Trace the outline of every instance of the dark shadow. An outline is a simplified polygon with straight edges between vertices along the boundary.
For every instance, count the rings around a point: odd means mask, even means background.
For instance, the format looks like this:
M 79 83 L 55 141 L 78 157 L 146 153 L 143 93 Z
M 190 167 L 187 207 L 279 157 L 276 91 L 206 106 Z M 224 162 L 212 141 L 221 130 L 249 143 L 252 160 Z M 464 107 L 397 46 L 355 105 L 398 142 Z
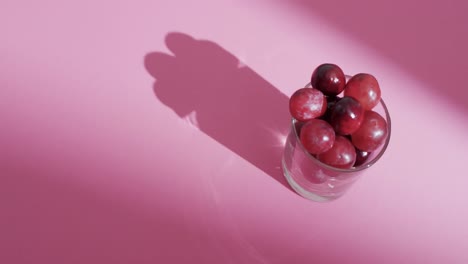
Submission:
M 185 195 L 155 195 L 156 200 L 151 207 L 143 200 L 123 192 L 110 194 L 105 186 L 95 189 L 68 181 L 68 174 L 63 175 L 48 162 L 33 168 L 25 168 L 25 159 L 17 159 L 13 165 L 9 164 L 6 169 L 2 167 L 0 181 L 0 262 L 11 264 L 28 264 L 32 263 L 47 264 L 81 263 L 94 264 L 173 264 L 202 263 L 207 264 L 226 263 L 260 263 L 244 244 L 252 243 L 258 246 L 266 259 L 276 259 L 275 256 L 296 258 L 295 263 L 308 263 L 308 256 L 313 256 L 317 263 L 344 263 L 342 258 L 336 251 L 336 243 L 327 247 L 319 245 L 303 252 L 298 256 L 292 255 L 298 251 L 284 241 L 282 255 L 270 244 L 261 242 L 261 234 L 255 234 L 255 230 L 250 231 L 249 236 L 254 238 L 247 242 L 238 238 L 237 231 L 229 228 L 229 224 L 222 221 L 224 217 L 211 209 L 209 204 L 202 205 L 208 218 L 217 218 L 218 221 L 207 221 L 186 212 L 182 206 L 173 207 L 173 198 Z M 94 168 L 88 169 L 89 164 L 75 163 L 76 167 L 69 164 L 75 162 L 70 160 L 63 168 L 79 173 L 100 173 Z M 111 168 L 107 168 L 109 173 L 119 174 Z M 333 250 L 324 252 L 318 249 L 328 248 Z
M 208 254 L 200 256 L 198 233 L 188 228 L 190 224 L 175 216 L 174 212 L 160 208 L 152 208 L 143 214 L 138 208 L 141 205 L 132 203 L 124 198 L 108 197 L 100 192 L 57 180 L 51 180 L 50 177 L 67 178 L 50 169 L 38 170 L 23 168 L 8 173 L 2 172 L 0 183 L 0 207 L 2 214 L 0 221 L 1 241 L 0 259 L 2 263 L 24 264 L 29 263 L 42 263 L 59 264 L 66 263 L 119 264 L 138 263 L 142 264 L 163 263 L 187 263 L 194 260 L 203 263 L 213 263 Z M 184 254 L 179 251 L 180 247 L 185 247 Z M 76 167 L 69 167 L 70 171 L 76 170 Z
M 174 55 L 158 52 L 154 52 L 146 55 L 144 62 L 147 70 L 156 80 L 154 87 L 154 92 L 159 101 L 169 107 L 181 118 L 191 118 L 194 124 L 202 131 L 285 186 L 289 187 L 282 174 L 281 161 L 283 146 L 282 140 L 287 134 L 289 127 L 288 97 L 260 76 L 249 67 L 241 65 L 237 58 L 214 42 L 203 40 L 197 40 L 183 33 L 169 33 L 166 37 L 166 45 Z M 190 150 L 196 155 L 197 150 Z
M 296 0 L 282 2 L 295 8 L 299 12 L 303 12 L 311 17 L 317 15 L 338 29 L 364 43 L 392 61 L 420 81 L 426 84 L 427 90 L 442 99 L 447 99 L 456 107 L 468 113 L 468 91 L 466 87 L 468 72 L 468 17 L 466 13 L 466 1 L 460 0 L 437 1 L 403 0 L 391 0 L 379 1 L 365 0 L 349 1 L 335 0 L 323 1 Z M 412 89 L 410 86 L 404 89 Z
M 57 166 L 46 161 L 30 161 L 24 158 L 6 158 L 11 163 L 1 167 L 0 178 L 0 263 L 21 264 L 33 263 L 62 264 L 67 263 L 108 264 L 147 264 L 222 263 L 222 259 L 230 259 L 237 263 L 248 263 L 249 258 L 247 254 L 239 256 L 236 252 L 242 252 L 243 248 L 224 229 L 225 223 L 212 221 L 210 226 L 204 224 L 200 215 L 187 214 L 187 209 L 177 203 L 177 197 L 188 198 L 183 195 L 152 194 L 155 199 L 150 202 L 138 195 L 138 192 L 159 191 L 157 187 L 127 193 L 122 186 L 117 192 L 108 190 L 109 186 L 92 187 L 78 182 L 70 182 L 70 178 L 80 178 L 79 175 L 96 174 L 102 173 L 97 167 L 77 160 L 64 160 L 64 165 Z M 126 174 L 104 164 L 106 173 L 119 177 Z M 208 203 L 204 208 L 212 219 L 221 217 Z M 157 169 L 146 173 L 161 174 Z M 178 193 L 177 187 L 171 191 Z

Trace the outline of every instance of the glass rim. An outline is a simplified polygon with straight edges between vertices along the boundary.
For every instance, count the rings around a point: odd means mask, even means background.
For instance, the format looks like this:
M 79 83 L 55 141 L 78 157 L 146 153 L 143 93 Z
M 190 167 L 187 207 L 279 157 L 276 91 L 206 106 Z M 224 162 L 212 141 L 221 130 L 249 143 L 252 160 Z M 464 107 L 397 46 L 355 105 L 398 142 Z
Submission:
M 341 173 L 351 173 L 361 171 L 369 168 L 373 165 L 382 157 L 386 150 L 389 144 L 391 136 L 391 120 L 389 112 L 387 107 L 382 97 L 379 102 L 384 110 L 387 124 L 387 136 L 383 145 L 380 149 L 379 153 L 371 160 L 361 165 L 356 167 L 352 167 L 348 169 L 339 168 L 328 165 L 320 161 L 309 153 L 304 147 L 301 142 L 297 132 L 295 124 L 298 121 L 292 117 L 291 123 L 294 134 L 296 141 L 301 149 L 305 154 L 308 158 L 320 166 L 325 167 L 326 169 Z M 310 82 L 306 86 L 310 86 Z

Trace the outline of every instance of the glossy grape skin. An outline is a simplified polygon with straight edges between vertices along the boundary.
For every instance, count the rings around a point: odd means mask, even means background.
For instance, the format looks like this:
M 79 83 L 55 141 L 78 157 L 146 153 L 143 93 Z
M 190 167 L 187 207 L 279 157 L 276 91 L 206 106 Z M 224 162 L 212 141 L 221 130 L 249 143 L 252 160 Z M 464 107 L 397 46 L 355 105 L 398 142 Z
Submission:
M 363 151 L 371 152 L 375 150 L 384 142 L 386 138 L 388 133 L 386 120 L 379 114 L 373 111 L 365 111 L 363 120 L 360 128 L 351 135 L 352 141 L 355 147 Z
M 289 103 L 289 109 L 291 114 L 295 119 L 303 122 L 322 116 L 325 112 L 327 108 L 327 104 L 326 99 L 322 92 L 314 88 L 302 88 L 297 90 L 296 90 L 290 98 Z
M 371 153 L 366 151 L 358 150 L 360 149 L 355 148 L 356 154 L 356 160 L 354 164 L 355 167 L 357 167 L 365 163 L 368 159 Z
M 374 108 L 379 102 L 381 97 L 381 91 L 378 82 L 374 76 L 370 74 L 364 73 L 360 73 L 355 75 L 350 79 L 346 85 L 344 92 L 344 96 L 352 97 L 359 101 L 362 106 L 365 110 L 370 110 Z
M 346 83 L 346 79 L 344 73 L 340 67 L 334 64 L 327 63 L 319 65 L 312 74 L 311 79 L 311 86 L 321 91 L 328 96 L 334 96 L 340 94 L 345 88 Z
M 335 103 L 333 108 L 330 113 L 329 122 L 335 130 L 337 134 L 344 135 L 348 135 L 354 133 L 360 126 L 362 122 L 364 115 L 364 110 L 358 101 L 351 97 L 347 97 L 345 96 Z
M 301 129 L 300 136 L 300 140 L 305 149 L 312 155 L 318 154 L 324 152 L 328 150 L 333 146 L 335 139 L 335 133 L 332 127 L 325 121 L 318 119 L 313 119 L 304 124 Z
M 347 169 L 351 168 L 354 164 L 356 159 L 356 153 L 355 148 L 349 140 L 343 136 L 337 136 L 335 137 L 335 141 L 331 149 L 327 151 L 317 155 L 317 159 L 326 164 L 334 167 L 343 169 Z

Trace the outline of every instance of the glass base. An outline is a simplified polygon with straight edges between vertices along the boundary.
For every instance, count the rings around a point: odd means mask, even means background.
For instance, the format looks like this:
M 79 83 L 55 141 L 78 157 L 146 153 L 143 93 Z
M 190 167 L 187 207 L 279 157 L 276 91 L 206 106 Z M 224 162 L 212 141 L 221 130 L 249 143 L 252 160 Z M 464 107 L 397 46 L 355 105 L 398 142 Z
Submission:
M 287 168 L 285 160 L 283 156 L 282 163 L 283 173 L 287 181 L 293 190 L 300 195 L 305 198 L 313 201 L 320 202 L 325 202 L 334 200 L 338 198 L 339 197 L 329 197 L 321 196 L 306 190 L 299 185 L 292 177 L 291 174 Z

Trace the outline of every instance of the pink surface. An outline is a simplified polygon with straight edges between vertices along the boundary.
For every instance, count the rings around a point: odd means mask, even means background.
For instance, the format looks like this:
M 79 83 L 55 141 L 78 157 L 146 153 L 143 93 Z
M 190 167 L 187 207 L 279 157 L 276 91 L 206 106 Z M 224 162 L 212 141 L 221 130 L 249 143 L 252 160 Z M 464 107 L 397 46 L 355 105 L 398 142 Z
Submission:
M 8 0 L 2 2 L 0 13 L 0 263 L 318 263 L 468 263 L 468 209 L 466 164 L 468 97 L 465 81 L 468 69 L 467 5 L 464 1 L 385 1 L 379 4 L 368 1 L 292 1 L 288 2 L 218 1 L 36 1 Z M 286 186 L 280 170 L 281 150 L 289 120 L 286 110 L 287 96 L 307 82 L 314 67 L 323 62 L 337 62 L 348 74 L 371 72 L 379 79 L 384 97 L 392 114 L 392 141 L 384 157 L 341 199 L 323 205 L 303 199 Z

